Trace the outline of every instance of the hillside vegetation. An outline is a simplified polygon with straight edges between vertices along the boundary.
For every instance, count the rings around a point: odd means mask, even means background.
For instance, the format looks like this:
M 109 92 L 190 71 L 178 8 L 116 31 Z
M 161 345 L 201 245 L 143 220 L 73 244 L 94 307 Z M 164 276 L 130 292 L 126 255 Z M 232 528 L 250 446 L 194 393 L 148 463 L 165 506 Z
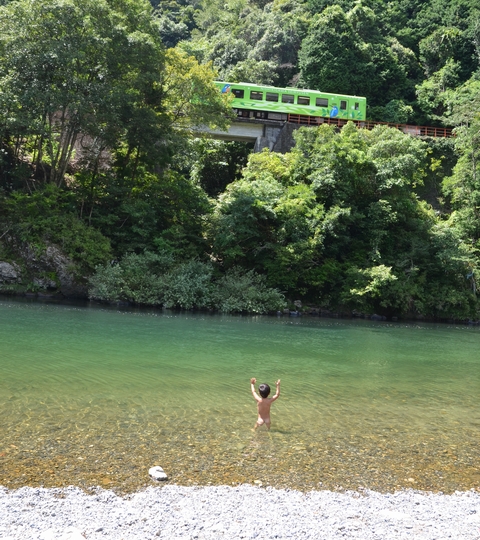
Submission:
M 298 301 L 329 310 L 401 317 L 478 319 L 477 278 L 480 250 L 480 10 L 474 0 L 353 0 L 164 0 L 0 0 L 0 293 L 38 292 L 184 308 L 211 308 L 229 312 L 270 312 Z M 199 126 L 226 128 L 231 117 L 228 97 L 222 97 L 213 84 L 214 79 L 301 87 L 367 97 L 367 117 L 379 121 L 455 127 L 455 138 L 425 141 L 382 126 L 366 132 L 349 123 L 341 130 L 326 125 L 296 131 L 296 147 L 288 154 L 258 153 L 241 143 L 213 141 L 199 137 Z

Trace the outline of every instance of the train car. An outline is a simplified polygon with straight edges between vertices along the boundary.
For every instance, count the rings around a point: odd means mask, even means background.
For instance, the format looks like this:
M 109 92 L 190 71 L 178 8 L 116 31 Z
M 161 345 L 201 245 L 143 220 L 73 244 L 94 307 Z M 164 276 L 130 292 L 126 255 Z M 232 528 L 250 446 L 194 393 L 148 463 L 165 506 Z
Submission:
M 355 96 L 326 93 L 313 90 L 290 88 L 279 88 L 271 86 L 242 83 L 214 82 L 221 92 L 233 94 L 232 106 L 238 117 L 288 121 L 288 115 L 300 115 L 314 117 L 332 118 L 362 121 L 366 120 L 366 98 Z

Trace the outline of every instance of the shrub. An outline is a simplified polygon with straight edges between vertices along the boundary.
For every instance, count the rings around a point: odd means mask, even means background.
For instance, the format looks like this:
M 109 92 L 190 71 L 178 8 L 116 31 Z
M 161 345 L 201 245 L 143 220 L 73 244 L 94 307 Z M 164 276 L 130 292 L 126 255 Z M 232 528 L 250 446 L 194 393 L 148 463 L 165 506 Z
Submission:
M 164 305 L 168 308 L 177 307 L 185 309 L 211 307 L 212 303 L 212 280 L 213 269 L 211 265 L 196 260 L 192 260 L 174 267 L 166 277 L 166 285 Z
M 95 274 L 89 280 L 89 298 L 99 300 L 113 302 L 123 300 L 139 304 L 158 305 L 163 303 L 165 288 L 165 276 L 167 271 L 173 264 L 173 257 L 168 253 L 157 254 L 146 251 L 142 254 L 131 253 L 124 256 L 120 262 L 104 266 L 97 266 Z
M 98 265 L 94 275 L 89 278 L 89 298 L 91 299 L 110 302 L 114 302 L 123 299 L 123 271 L 119 264 L 113 264 L 104 266 Z
M 142 254 L 131 253 L 124 256 L 121 262 L 124 283 L 123 288 L 123 293 L 126 300 L 139 304 L 154 305 L 159 305 L 163 303 L 166 286 L 165 275 L 167 271 L 173 264 L 173 256 L 168 253 L 157 254 L 146 251 Z
M 257 274 L 253 271 L 246 271 L 238 267 L 234 267 L 227 272 L 224 276 L 217 281 L 214 296 L 214 303 L 216 308 L 223 312 L 228 313 L 242 312 L 265 313 L 282 309 L 286 306 L 284 296 L 278 290 L 267 287 L 265 277 Z
M 125 301 L 148 305 L 163 305 L 168 308 L 190 309 L 195 308 L 214 308 L 226 313 L 248 312 L 253 313 L 265 313 L 285 308 L 286 303 L 283 296 L 278 290 L 267 287 L 265 277 L 257 274 L 253 271 L 246 271 L 238 267 L 231 269 L 214 283 L 212 265 L 195 260 L 189 261 L 175 265 L 171 254 L 155 254 L 147 251 L 142 254 L 127 254 L 120 261 L 104 266 L 98 266 L 95 273 L 89 280 L 89 298 L 109 302 Z

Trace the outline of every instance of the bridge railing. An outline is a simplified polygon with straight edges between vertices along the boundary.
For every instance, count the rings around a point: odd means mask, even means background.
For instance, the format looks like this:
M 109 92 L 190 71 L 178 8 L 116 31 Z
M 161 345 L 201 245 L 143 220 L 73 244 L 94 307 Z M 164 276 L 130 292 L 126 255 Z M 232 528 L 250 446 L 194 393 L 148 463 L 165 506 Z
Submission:
M 395 128 L 405 133 L 413 136 L 436 137 L 453 137 L 452 128 L 448 127 L 442 127 L 420 126 L 404 124 L 375 121 L 361 121 L 333 118 L 329 118 L 309 116 L 305 115 L 288 114 L 288 122 L 304 125 L 312 126 L 316 126 L 324 124 L 333 125 L 340 127 L 344 126 L 348 121 L 352 121 L 356 124 L 358 128 L 373 129 L 375 126 L 382 125 Z

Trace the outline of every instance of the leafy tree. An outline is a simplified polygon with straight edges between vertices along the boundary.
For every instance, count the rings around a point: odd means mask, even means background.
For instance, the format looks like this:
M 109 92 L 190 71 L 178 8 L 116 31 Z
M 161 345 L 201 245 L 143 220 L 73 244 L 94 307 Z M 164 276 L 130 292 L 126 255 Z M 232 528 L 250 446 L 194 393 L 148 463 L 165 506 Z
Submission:
M 358 86 L 358 79 L 357 66 L 362 55 L 360 50 L 358 41 L 353 28 L 345 12 L 338 6 L 332 6 L 327 8 L 318 16 L 314 18 L 308 34 L 304 40 L 299 55 L 299 65 L 301 69 L 301 81 L 307 88 L 320 89 L 326 92 L 355 94 Z
M 183 130 L 197 129 L 202 126 L 215 127 L 227 129 L 228 125 L 228 120 L 232 115 L 229 105 L 228 96 L 221 94 L 213 83 L 215 75 L 211 65 L 201 66 L 194 57 L 188 56 L 182 49 L 169 49 L 166 54 L 167 62 L 163 85 L 165 94 L 164 103 L 170 123 L 170 127 Z
M 161 1 L 157 0 L 151 0 L 151 4 L 156 8 L 155 14 L 159 19 L 159 27 L 160 35 L 165 46 L 169 48 L 176 46 L 179 41 L 189 38 L 191 32 L 196 26 L 194 18 L 196 11 L 194 3 L 187 0 L 165 0 Z
M 239 81 L 249 81 L 258 83 L 286 85 L 297 73 L 297 54 L 309 24 L 309 17 L 304 3 L 298 0 L 276 0 L 269 2 L 258 2 L 209 0 L 203 4 L 203 8 L 197 15 L 198 30 L 193 34 L 194 43 L 202 49 L 196 53 L 197 58 L 212 61 L 222 80 Z M 193 52 L 192 44 L 181 43 L 181 46 Z
M 243 143 L 204 139 L 194 139 L 189 146 L 190 153 L 183 165 L 183 169 L 185 174 L 189 173 L 194 181 L 198 183 L 207 194 L 211 197 L 215 197 L 224 191 L 227 185 L 237 179 L 241 176 L 242 169 L 246 164 L 251 147 Z
M 210 264 L 201 262 L 196 260 L 191 260 L 179 265 L 166 276 L 167 285 L 165 293 L 165 298 L 164 305 L 168 308 L 180 308 L 184 309 L 201 308 L 208 308 L 212 306 L 212 300 L 213 288 L 211 284 L 213 269 Z
M 215 281 L 212 265 L 193 260 L 179 263 L 172 258 L 170 252 L 153 253 L 146 251 L 141 254 L 127 254 L 118 262 L 102 266 L 97 266 L 95 274 L 89 279 L 89 298 L 96 300 L 110 302 L 124 301 L 140 304 L 184 309 L 203 308 L 214 308 L 226 313 L 237 312 L 265 313 L 281 309 L 285 306 L 283 295 L 276 290 L 266 286 L 265 278 L 251 271 L 247 272 L 240 268 L 233 268 Z
M 58 186 L 63 184 L 76 149 L 81 153 L 80 138 L 90 151 L 96 149 L 96 160 L 106 148 L 115 146 L 123 137 L 130 150 L 138 155 L 152 153 L 159 157 L 164 149 L 153 141 L 163 139 L 165 132 L 161 103 L 161 75 L 164 63 L 163 50 L 156 23 L 151 16 L 149 3 L 127 0 L 119 5 L 105 1 L 52 0 L 28 2 L 21 0 L 0 7 L 0 54 L 2 59 L 0 75 L 3 81 L 2 132 L 15 140 L 15 148 L 25 156 L 29 155 L 37 173 Z
M 441 69 L 417 87 L 417 96 L 418 104 L 427 116 L 426 124 L 432 121 L 445 120 L 445 114 L 447 111 L 447 103 L 450 93 L 459 82 L 459 65 L 450 58 Z
M 275 62 L 264 60 L 257 60 L 253 57 L 249 57 L 244 60 L 240 61 L 234 66 L 224 72 L 224 78 L 231 82 L 235 82 L 252 81 L 257 84 L 273 85 L 277 83 L 278 79 Z
M 477 252 L 480 247 L 480 116 L 478 112 L 480 108 L 480 81 L 474 78 L 451 95 L 451 120 L 460 125 L 456 129 L 455 145 L 459 158 L 454 168 L 452 176 L 445 179 L 443 184 L 444 192 L 450 199 L 454 212 L 450 218 L 461 231 L 463 236 Z
M 441 27 L 436 30 L 430 35 L 419 42 L 420 58 L 424 66 L 427 77 L 438 71 L 450 60 L 457 61 L 465 54 L 465 51 L 461 51 L 462 42 L 461 37 L 461 31 L 457 28 L 447 28 Z
M 299 56 L 299 65 L 301 69 L 301 84 L 307 87 L 333 93 L 344 93 L 354 95 L 365 95 L 370 106 L 383 105 L 391 100 L 399 98 L 407 93 L 410 86 L 407 80 L 407 71 L 401 66 L 396 53 L 399 46 L 391 47 L 376 29 L 376 16 L 371 9 L 359 5 L 354 7 L 350 12 L 346 13 L 338 6 L 334 5 L 326 9 L 312 21 L 308 35 L 303 41 Z
M 91 299 L 110 302 L 127 301 L 138 304 L 151 305 L 157 305 L 162 304 L 166 288 L 164 275 L 174 265 L 173 257 L 168 253 L 153 253 L 146 251 L 141 254 L 127 253 L 120 262 L 116 262 L 104 266 L 98 265 L 95 274 L 89 279 L 89 295 Z
M 415 192 L 422 184 L 429 163 L 427 143 L 391 128 L 377 128 L 372 131 L 360 130 L 348 123 L 339 133 L 329 126 L 299 130 L 296 135 L 297 143 L 292 153 L 285 156 L 265 152 L 251 157 L 243 178 L 230 184 L 218 200 L 213 217 L 211 237 L 216 258 L 226 268 L 238 265 L 265 274 L 270 285 L 292 294 L 300 294 L 328 306 L 347 306 L 353 309 L 390 315 L 420 313 L 433 316 L 471 316 L 475 311 L 476 302 L 465 276 L 474 261 L 467 244 L 462 241 L 459 228 L 448 222 L 440 222 L 432 208 L 418 198 Z
M 305 286 L 306 276 L 315 264 L 315 250 L 321 245 L 322 237 L 317 228 L 321 216 L 323 212 L 322 207 L 317 205 L 314 192 L 306 185 L 290 185 L 294 164 L 291 156 L 283 157 L 279 155 L 265 152 L 251 157 L 243 179 L 230 184 L 223 195 L 219 198 L 214 216 L 212 234 L 214 252 L 225 268 L 239 265 L 266 273 L 269 284 L 284 290 Z
M 257 21 L 255 27 L 257 31 L 256 35 L 252 35 L 250 43 L 253 47 L 249 54 L 249 60 L 270 65 L 271 80 L 282 86 L 287 86 L 298 72 L 298 54 L 302 41 L 307 34 L 308 28 L 310 23 L 308 13 L 303 2 L 296 0 L 275 0 L 265 6 L 262 16 Z M 252 71 L 252 78 L 243 80 L 251 80 L 256 82 L 267 81 L 265 74 L 261 77 Z
M 174 171 L 167 170 L 160 176 L 142 172 L 135 181 L 120 174 L 114 175 L 108 179 L 108 184 L 102 184 L 95 194 L 95 201 L 91 209 L 91 224 L 102 231 L 111 241 L 114 252 L 117 257 L 127 252 L 141 253 L 145 250 L 154 252 L 158 249 L 169 249 L 178 256 L 194 257 L 204 252 L 207 247 L 203 234 L 205 216 L 210 212 L 210 204 L 205 193 L 195 182 Z M 90 203 L 86 201 L 87 209 Z

